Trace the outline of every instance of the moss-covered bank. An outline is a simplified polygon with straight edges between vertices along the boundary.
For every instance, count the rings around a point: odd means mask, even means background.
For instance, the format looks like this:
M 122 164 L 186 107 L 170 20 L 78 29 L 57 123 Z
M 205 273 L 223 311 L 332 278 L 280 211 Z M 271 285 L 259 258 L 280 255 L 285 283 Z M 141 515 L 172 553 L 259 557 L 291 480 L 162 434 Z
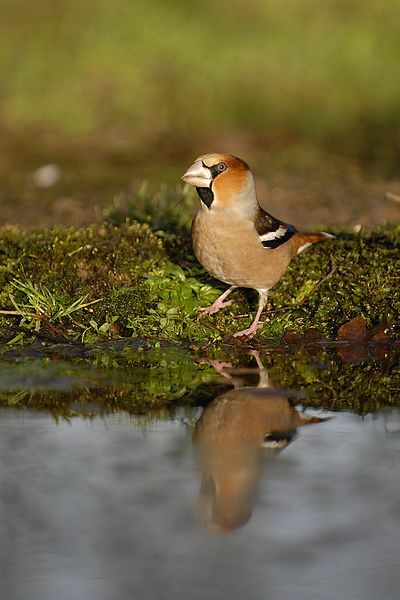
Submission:
M 233 294 L 234 302 L 230 308 L 212 317 L 198 317 L 195 307 L 212 302 L 219 292 L 220 283 L 210 279 L 192 257 L 189 238 L 163 232 L 154 233 L 149 225 L 127 220 L 118 227 L 108 223 L 79 230 L 55 229 L 27 233 L 14 227 L 0 228 L 0 334 L 2 342 L 29 342 L 32 338 L 31 332 L 50 340 L 93 341 L 101 338 L 138 335 L 176 341 L 217 341 L 250 323 L 257 300 L 252 292 L 240 290 Z M 259 342 L 278 341 L 288 331 L 304 332 L 313 326 L 329 339 L 335 339 L 338 327 L 355 316 L 364 316 L 368 327 L 378 323 L 382 316 L 387 317 L 393 338 L 399 336 L 400 297 L 399 262 L 400 226 L 388 226 L 364 233 L 338 233 L 337 238 L 312 247 L 294 260 L 285 276 L 271 294 L 270 318 L 258 336 Z

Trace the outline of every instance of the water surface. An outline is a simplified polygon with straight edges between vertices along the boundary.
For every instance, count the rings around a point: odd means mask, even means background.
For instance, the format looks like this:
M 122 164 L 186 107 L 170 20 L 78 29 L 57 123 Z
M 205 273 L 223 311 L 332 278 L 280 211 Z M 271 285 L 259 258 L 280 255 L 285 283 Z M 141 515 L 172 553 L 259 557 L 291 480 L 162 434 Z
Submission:
M 247 522 L 225 530 L 207 527 L 201 510 L 201 461 L 192 441 L 193 430 L 182 411 L 172 419 L 160 419 L 149 422 L 124 414 L 56 422 L 48 413 L 3 409 L 0 414 L 1 492 L 0 554 L 2 566 L 1 595 L 10 599 L 77 599 L 234 598 L 398 598 L 400 535 L 399 485 L 400 433 L 400 413 L 396 410 L 364 418 L 348 413 L 333 414 L 331 419 L 302 428 L 297 437 L 279 453 L 264 448 L 256 495 Z
M 335 381 L 324 382 L 322 373 L 330 371 L 326 356 L 304 358 L 291 388 L 288 362 L 278 357 L 270 369 L 231 369 L 219 361 L 198 360 L 175 350 L 145 358 L 143 354 L 120 365 L 121 355 L 108 362 L 98 357 L 88 364 L 39 359 L 10 357 L 2 363 L 0 426 L 0 597 L 12 600 L 57 600 L 194 599 L 270 600 L 313 599 L 397 599 L 400 580 L 400 411 L 392 404 L 397 383 L 385 363 L 380 402 L 373 410 L 359 410 L 373 405 L 357 403 L 357 410 L 330 411 L 345 402 L 343 389 L 354 390 Z M 308 360 L 319 368 L 316 386 Z M 173 401 L 164 407 L 154 400 L 163 396 Z M 353 378 L 362 376 L 361 367 L 354 366 Z M 305 372 L 311 387 L 304 387 Z

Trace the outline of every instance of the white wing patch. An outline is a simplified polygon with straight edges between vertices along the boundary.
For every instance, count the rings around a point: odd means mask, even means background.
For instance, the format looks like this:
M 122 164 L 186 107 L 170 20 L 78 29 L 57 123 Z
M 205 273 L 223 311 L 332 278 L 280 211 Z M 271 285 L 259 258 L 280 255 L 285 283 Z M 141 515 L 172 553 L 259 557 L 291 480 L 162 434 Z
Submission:
M 291 225 L 280 225 L 276 230 L 265 233 L 259 236 L 260 241 L 265 248 L 276 248 L 287 241 L 296 233 L 296 229 Z
M 282 228 L 280 228 L 274 231 L 269 232 L 264 234 L 260 236 L 260 240 L 262 241 L 266 241 L 275 240 L 280 238 L 286 235 L 287 231 L 286 227 Z
M 307 242 L 305 243 L 299 247 L 296 254 L 299 254 L 308 247 L 312 245 L 312 243 L 311 242 Z

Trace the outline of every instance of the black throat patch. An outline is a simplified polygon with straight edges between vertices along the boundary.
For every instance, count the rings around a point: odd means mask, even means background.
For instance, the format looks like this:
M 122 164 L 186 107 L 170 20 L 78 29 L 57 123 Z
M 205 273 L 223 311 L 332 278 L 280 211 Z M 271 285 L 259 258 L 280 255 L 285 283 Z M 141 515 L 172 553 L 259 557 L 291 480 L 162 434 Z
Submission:
M 214 199 L 214 195 L 212 189 L 208 187 L 196 187 L 196 190 L 202 202 L 210 209 L 212 203 Z

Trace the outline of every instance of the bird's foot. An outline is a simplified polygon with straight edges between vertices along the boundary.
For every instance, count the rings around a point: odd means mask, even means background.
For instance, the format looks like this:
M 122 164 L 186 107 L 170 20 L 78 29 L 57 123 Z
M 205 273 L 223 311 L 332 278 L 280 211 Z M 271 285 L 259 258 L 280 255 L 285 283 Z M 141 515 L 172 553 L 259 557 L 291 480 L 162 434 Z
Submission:
M 244 336 L 250 338 L 254 337 L 257 332 L 261 327 L 260 323 L 255 322 L 248 328 L 244 330 L 235 333 L 233 337 L 240 337 Z
M 203 364 L 208 365 L 213 367 L 215 371 L 224 377 L 228 379 L 232 379 L 232 377 L 228 372 L 227 374 L 226 369 L 232 368 L 232 364 L 233 363 L 220 361 L 216 359 L 207 360 L 209 359 L 200 359 L 198 364 Z
M 224 302 L 223 300 L 217 299 L 213 304 L 207 307 L 200 307 L 198 308 L 199 312 L 203 313 L 204 314 L 214 314 L 218 312 L 221 309 L 231 305 L 232 304 L 232 300 L 231 300 Z

